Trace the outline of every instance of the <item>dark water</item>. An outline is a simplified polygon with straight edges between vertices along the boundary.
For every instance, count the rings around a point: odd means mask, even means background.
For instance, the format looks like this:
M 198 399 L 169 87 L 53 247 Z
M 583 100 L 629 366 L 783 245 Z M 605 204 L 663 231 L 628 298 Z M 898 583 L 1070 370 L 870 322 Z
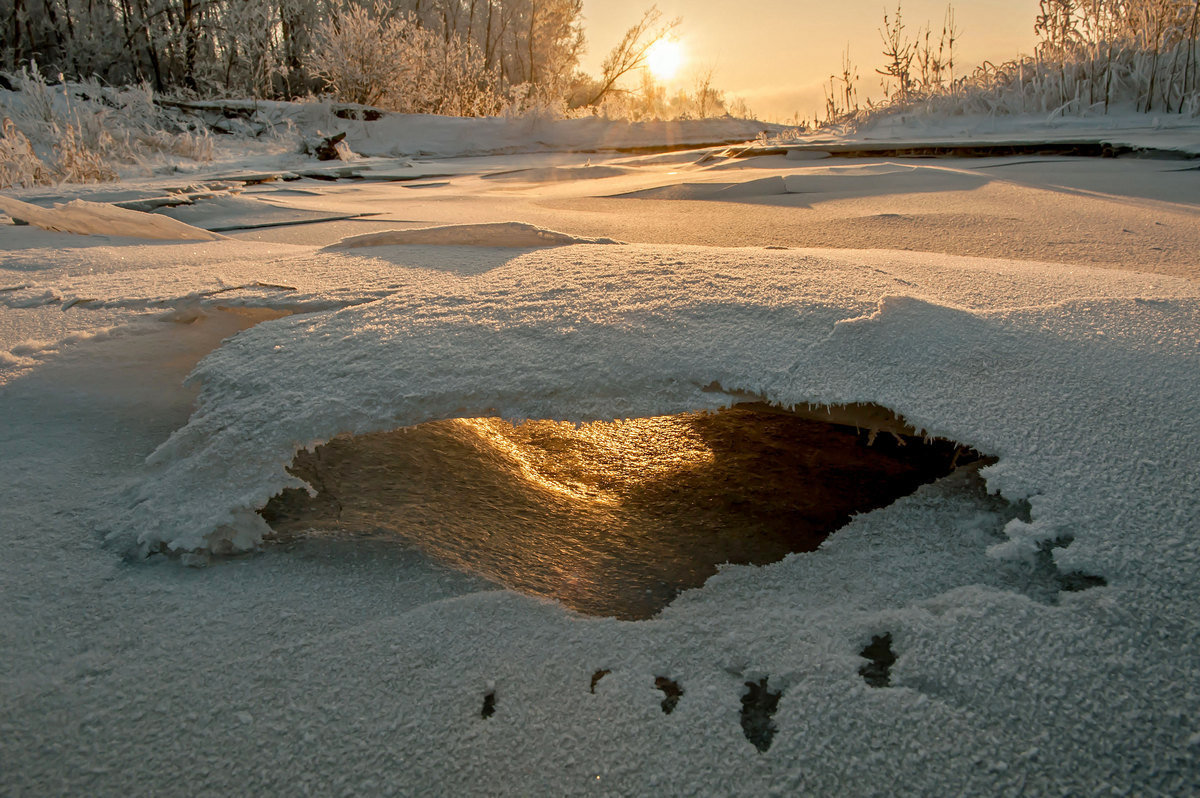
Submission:
M 811 551 L 853 514 L 884 506 L 979 455 L 951 442 L 869 432 L 754 406 L 740 406 L 726 411 L 582 425 L 537 421 L 515 426 L 494 418 L 433 422 L 393 432 L 340 438 L 297 457 L 291 470 L 319 490 L 315 499 L 296 489 L 283 492 L 262 511 L 280 540 L 313 535 L 391 537 L 418 547 L 434 558 L 524 592 L 552 598 L 580 612 L 633 619 L 651 617 L 683 589 L 699 586 L 723 563 L 766 564 L 793 552 Z

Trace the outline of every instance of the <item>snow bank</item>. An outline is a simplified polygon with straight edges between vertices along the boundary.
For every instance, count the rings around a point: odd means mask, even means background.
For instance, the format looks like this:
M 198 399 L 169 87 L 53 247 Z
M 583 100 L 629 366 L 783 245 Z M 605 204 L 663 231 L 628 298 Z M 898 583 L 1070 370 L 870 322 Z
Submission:
M 209 241 L 223 239 L 222 235 L 198 228 L 165 216 L 124 209 L 105 203 L 95 203 L 77 199 L 66 203 L 56 203 L 51 210 L 0 195 L 0 209 L 12 217 L 44 229 L 84 235 L 104 235 L 163 240 Z
M 634 122 L 596 117 L 561 119 L 533 114 L 528 115 L 469 118 L 387 112 L 322 102 L 295 102 L 226 100 L 189 102 L 186 109 L 218 125 L 227 123 L 227 110 L 244 115 L 244 128 L 255 131 L 295 129 L 319 136 L 347 133 L 345 140 L 356 155 L 392 157 L 448 157 L 560 151 L 589 152 L 714 145 L 740 143 L 783 130 L 784 126 L 753 120 L 727 118 Z
M 823 194 L 827 197 L 847 198 L 890 193 L 894 194 L 975 189 L 989 182 L 989 177 L 942 166 L 917 166 L 887 163 L 875 164 L 809 168 L 793 172 L 737 182 L 682 182 L 621 193 L 617 197 L 663 200 L 702 200 L 725 201 L 750 200 L 789 194 Z M 723 176 L 730 173 L 719 167 L 712 171 Z
M 387 113 L 372 121 L 345 119 L 335 116 L 333 106 L 323 103 L 257 103 L 258 113 L 280 125 L 290 121 L 300 129 L 328 134 L 345 131 L 351 148 L 358 155 L 395 157 L 412 156 L 442 157 L 549 151 L 585 152 L 710 145 L 745 142 L 764 132 L 779 132 L 783 127 L 762 122 L 728 118 L 692 120 L 629 122 L 593 117 L 574 119 L 556 119 L 538 116 L 467 118 Z
M 1183 156 L 1200 156 L 1200 121 L 1188 116 L 1172 114 L 1151 115 L 1132 111 L 1066 117 L 1054 114 L 1023 114 L 1001 115 L 966 114 L 955 115 L 895 114 L 881 115 L 852 133 L 819 131 L 799 136 L 789 135 L 787 140 L 798 144 L 843 146 L 855 144 L 934 147 L 945 145 L 975 145 L 980 146 L 1094 141 L 1118 147 L 1175 152 Z
M 430 245 L 523 248 L 553 247 L 577 244 L 612 244 L 619 243 L 611 239 L 578 237 L 519 222 L 447 225 L 407 230 L 394 230 L 346 237 L 332 248 L 353 248 L 398 245 Z

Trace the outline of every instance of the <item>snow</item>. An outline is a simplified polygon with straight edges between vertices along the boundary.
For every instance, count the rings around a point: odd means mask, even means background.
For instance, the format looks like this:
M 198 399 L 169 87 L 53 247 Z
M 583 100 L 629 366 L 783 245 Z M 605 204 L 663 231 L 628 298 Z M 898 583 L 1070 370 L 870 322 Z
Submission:
M 1056 404 L 1068 403 L 1088 413 L 1073 426 L 1057 417 L 1054 426 L 1071 441 L 1070 460 L 1019 467 L 1049 480 L 1079 457 L 1129 469 L 1113 452 L 1081 449 L 1085 434 L 1100 428 L 1108 441 L 1128 446 L 1114 427 L 1125 413 L 1095 406 L 1092 371 L 1113 368 L 1116 344 L 1136 320 L 1154 346 L 1138 346 L 1138 358 L 1157 350 L 1175 354 L 1181 371 L 1200 343 L 1195 331 L 1195 287 L 1188 281 L 1081 272 L 1070 289 L 1030 290 L 1053 280 L 1030 267 L 922 256 L 916 264 L 891 255 L 886 276 L 872 271 L 873 253 L 757 252 L 631 248 L 614 264 L 611 249 L 573 249 L 517 258 L 476 278 L 449 281 L 428 276 L 382 300 L 315 319 L 304 317 L 261 325 L 205 360 L 193 377 L 204 385 L 197 414 L 149 459 L 157 467 L 134 498 L 132 518 L 119 520 L 117 535 L 134 533 L 142 547 L 243 549 L 257 544 L 265 526 L 253 512 L 283 487 L 300 485 L 283 470 L 297 450 L 345 432 L 362 433 L 398 428 L 453 415 L 586 420 L 662 415 L 729 404 L 734 396 L 705 389 L 713 382 L 784 406 L 879 401 L 883 375 L 903 368 L 884 403 L 930 433 L 975 445 L 982 450 L 1015 457 L 1030 436 L 1033 418 L 1005 413 L 1004 408 L 1031 404 L 1025 393 L 1036 386 Z M 1130 365 L 1131 382 L 1106 385 L 1100 396 L 1135 396 L 1154 385 L 1154 395 L 1137 399 L 1145 423 L 1167 424 L 1193 384 L 1156 381 Z M 929 409 L 910 396 L 917 384 L 934 394 L 943 380 L 963 379 L 969 372 L 974 391 L 955 400 L 969 415 L 941 400 Z M 1037 542 L 1054 539 L 1065 522 L 1038 518 L 1002 551 L 1031 557 Z M 888 294 L 899 283 L 928 286 L 919 297 Z M 847 359 L 837 368 L 813 353 L 825 348 Z M 1079 335 L 1094 343 L 1092 356 L 1068 346 Z M 994 406 L 990 425 L 972 429 L 967 419 L 983 420 L 986 406 Z M 285 413 L 269 398 L 277 392 L 294 398 Z M 1009 499 L 1028 499 L 1033 487 L 1009 488 Z M 1065 362 L 1038 341 L 1052 341 L 1071 357 Z M 1069 393 L 1068 374 L 1081 371 L 1079 394 Z M 1001 434 L 999 418 L 1020 422 Z M 1083 508 L 1072 508 L 1066 516 L 1078 523 Z M 1162 422 L 1148 413 L 1160 401 Z M 881 294 L 876 312 L 863 312 Z M 1032 437 L 1046 458 L 1044 439 Z M 181 494 L 194 497 L 176 510 Z M 1041 503 L 1051 489 L 1038 485 Z
M 65 204 L 57 203 L 52 210 L 0 195 L 0 209 L 14 218 L 47 230 L 81 234 L 102 234 L 147 239 L 185 240 L 198 241 L 219 240 L 222 236 L 169 218 L 121 208 L 108 204 L 74 200 Z
M 260 198 L 227 194 L 204 198 L 190 204 L 162 208 L 158 213 L 191 225 L 216 232 L 231 232 L 236 230 L 312 223 L 322 221 L 336 220 L 347 216 L 318 211 L 306 211 L 297 209 L 286 204 L 284 191 L 278 191 L 271 194 L 284 194 L 284 201 L 278 196 L 264 196 Z
M 667 156 L 521 155 L 392 165 L 447 177 L 420 191 L 373 181 L 267 183 L 195 208 L 196 218 L 268 209 L 362 218 L 233 233 L 222 241 L 145 241 L 0 225 L 0 592 L 0 751 L 5 791 L 87 793 L 697 794 L 1191 793 L 1200 790 L 1200 627 L 1197 415 L 1200 410 L 1200 191 L 1177 161 L 1057 159 L 797 161 L 780 156 L 732 160 L 697 152 Z M 1000 458 L 977 474 L 964 470 L 886 508 L 858 516 L 816 551 L 763 567 L 730 566 L 647 622 L 584 617 L 431 562 L 415 549 L 375 539 L 312 538 L 242 558 L 207 558 L 205 549 L 251 547 L 262 529 L 252 511 L 285 484 L 293 451 L 337 435 L 475 414 L 583 420 L 726 406 L 738 389 L 780 404 L 878 402 L 920 427 Z M 772 747 L 762 754 L 743 736 L 738 713 L 748 680 L 782 691 Z M 863 646 L 887 632 L 897 655 L 889 688 L 869 688 L 859 674 Z M 344 239 L 418 230 L 426 243 L 345 248 Z M 160 545 L 199 554 L 180 560 L 121 556 Z M 661 712 L 660 675 L 684 688 L 674 713 Z M 1103 578 L 1108 584 L 1077 593 L 1060 589 L 1071 573 Z M 561 231 L 563 246 L 533 247 L 545 230 Z M 495 715 L 480 718 L 485 693 L 495 691 Z M 527 180 L 486 177 L 521 169 Z

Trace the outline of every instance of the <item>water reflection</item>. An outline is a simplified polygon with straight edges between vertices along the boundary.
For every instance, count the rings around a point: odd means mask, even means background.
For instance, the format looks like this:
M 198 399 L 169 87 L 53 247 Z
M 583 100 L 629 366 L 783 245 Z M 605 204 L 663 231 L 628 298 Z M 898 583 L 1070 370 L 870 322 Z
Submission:
M 680 423 L 679 417 L 621 420 L 577 426 L 566 422 L 534 421 L 515 426 L 498 418 L 460 419 L 450 422 L 464 426 L 464 431 L 479 435 L 483 444 L 493 447 L 511 458 L 526 479 L 542 488 L 592 502 L 618 505 L 633 486 L 711 464 L 714 459 L 713 451 L 693 424 Z
M 463 419 L 430 423 L 392 432 L 340 438 L 297 457 L 291 470 L 319 490 L 314 499 L 302 491 L 286 490 L 262 511 L 282 541 L 302 534 L 392 536 L 414 544 L 436 558 L 521 591 L 553 598 L 580 612 L 629 618 L 649 618 L 683 589 L 700 585 L 724 562 L 762 564 L 779 560 L 789 552 L 810 551 L 853 514 L 884 506 L 975 456 L 951 442 L 878 434 L 750 405 L 723 411 L 581 425 L 539 420 L 515 426 L 498 419 Z

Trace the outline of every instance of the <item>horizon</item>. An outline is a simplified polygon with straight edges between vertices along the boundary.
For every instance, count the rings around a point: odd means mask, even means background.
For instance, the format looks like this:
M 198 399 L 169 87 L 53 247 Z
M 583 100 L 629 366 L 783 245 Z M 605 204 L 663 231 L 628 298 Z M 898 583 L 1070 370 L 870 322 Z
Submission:
M 674 36 L 680 40 L 685 60 L 675 78 L 662 83 L 668 88 L 690 88 L 698 72 L 713 67 L 713 85 L 731 101 L 740 97 L 761 120 L 775 122 L 823 115 L 829 76 L 839 70 L 846 47 L 860 78 L 857 85 L 861 101 L 884 96 L 876 70 L 884 61 L 879 31 L 885 11 L 892 16 L 896 4 L 869 0 L 851 0 L 836 6 L 769 0 L 756 4 L 753 16 L 743 13 L 734 25 L 726 21 L 729 5 L 721 0 L 666 0 L 656 3 L 664 19 L 683 18 Z M 966 74 L 985 61 L 1002 62 L 1031 52 L 1037 40 L 1033 30 L 1038 0 L 962 0 L 953 4 L 959 35 L 955 48 L 956 75 Z M 650 5 L 642 0 L 583 0 L 583 12 L 587 49 L 579 64 L 588 74 L 598 74 L 603 58 Z M 929 23 L 935 41 L 942 26 L 947 4 L 938 0 L 907 0 L 900 8 L 907 34 L 915 40 L 918 29 Z M 782 65 L 780 57 L 763 56 L 763 48 L 783 53 L 789 45 L 797 49 Z

